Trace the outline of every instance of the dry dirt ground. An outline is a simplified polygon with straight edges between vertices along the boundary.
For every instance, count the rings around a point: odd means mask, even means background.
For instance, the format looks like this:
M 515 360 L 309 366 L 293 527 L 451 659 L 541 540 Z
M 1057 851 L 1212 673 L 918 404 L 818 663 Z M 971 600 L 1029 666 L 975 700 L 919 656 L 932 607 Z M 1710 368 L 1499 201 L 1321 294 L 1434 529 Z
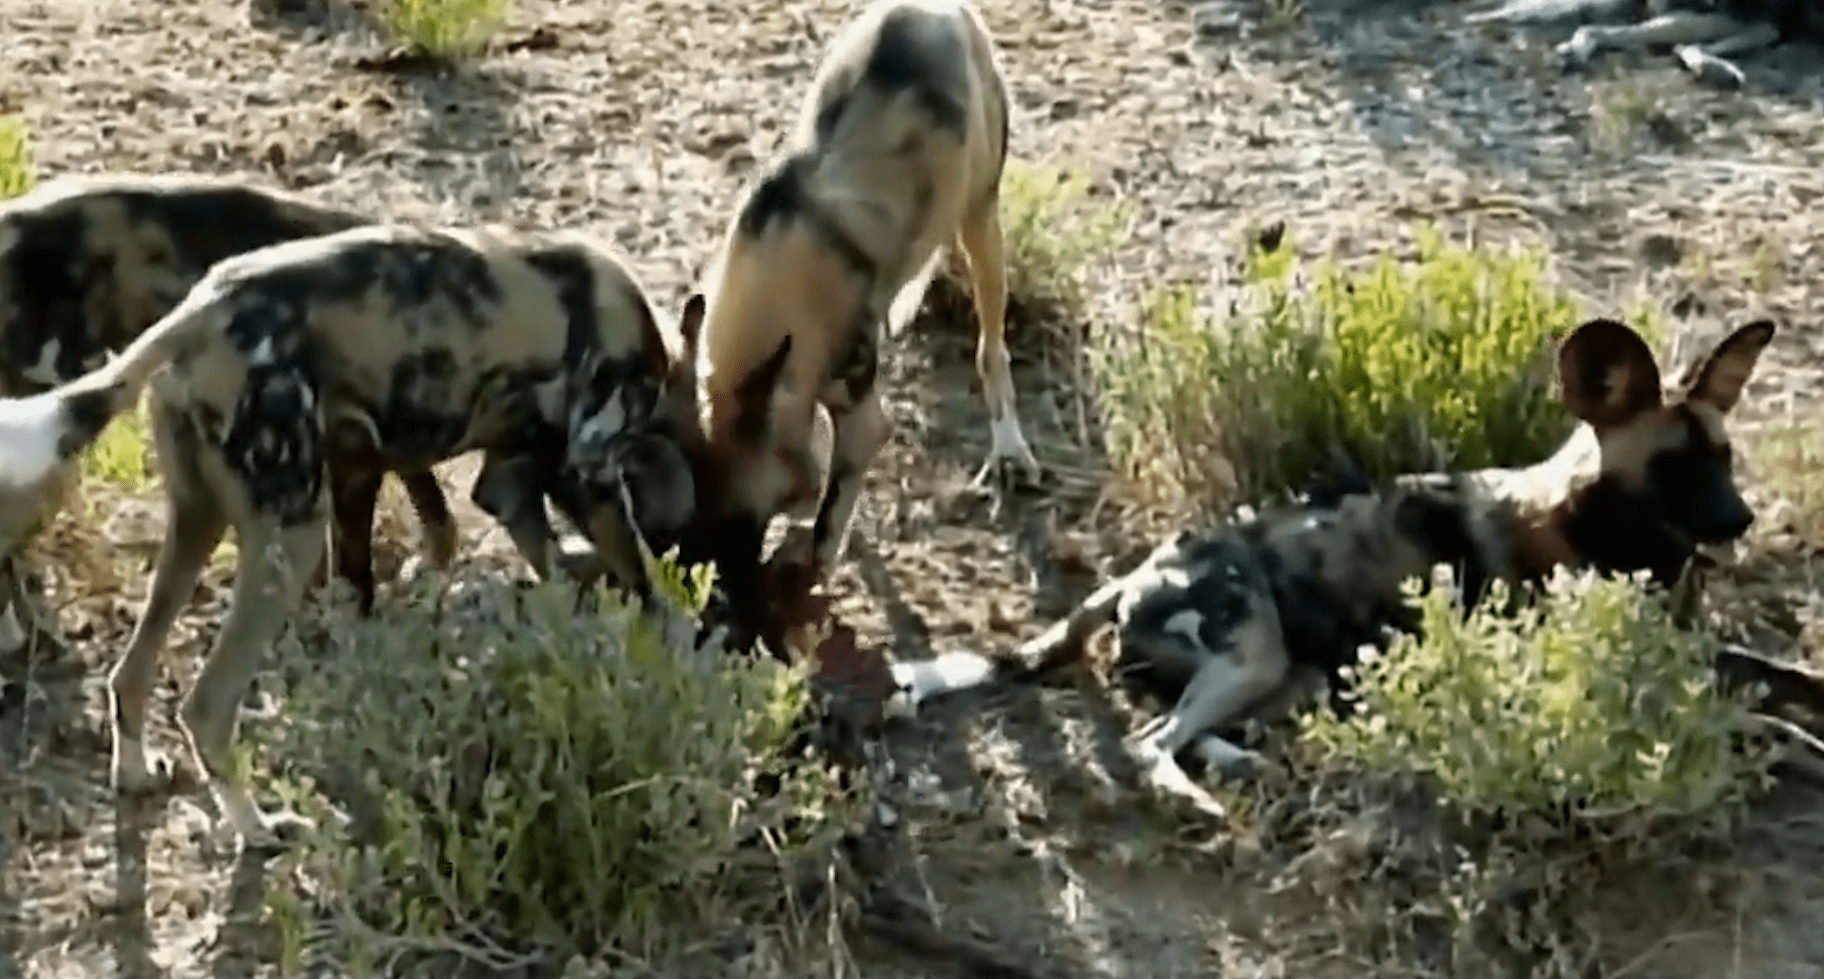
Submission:
M 1244 224 L 1283 218 L 1303 251 L 1355 259 L 1403 242 L 1410 219 L 1434 218 L 1459 237 L 1544 240 L 1560 277 L 1601 310 L 1691 293 L 1717 318 L 1765 309 L 1784 325 L 1753 387 L 1743 426 L 1815 409 L 1820 379 L 1819 287 L 1824 284 L 1824 87 L 1815 50 L 1753 60 L 1747 92 L 1707 92 L 1659 60 L 1624 58 L 1583 78 L 1557 76 L 1542 57 L 1553 36 L 1460 27 L 1461 7 L 1320 0 L 1188 7 L 1159 0 L 985 0 L 986 17 L 1003 40 L 1017 103 L 1015 155 L 1088 168 L 1097 196 L 1132 202 L 1134 231 L 1109 260 L 1090 268 L 1092 328 L 1125 320 L 1141 291 L 1173 278 L 1223 277 Z M 0 111 L 22 110 L 37 138 L 40 173 L 138 169 L 251 173 L 395 215 L 591 226 L 624 246 L 662 303 L 676 303 L 752 162 L 769 151 L 830 25 L 851 8 L 834 0 L 521 2 L 510 34 L 544 30 L 557 46 L 492 55 L 471 71 L 435 78 L 360 70 L 355 61 L 380 49 L 355 12 L 309 0 L 8 0 L 0 12 Z M 1115 742 L 1130 717 L 1098 684 L 1085 682 L 940 704 L 890 734 L 906 788 L 903 892 L 947 929 L 1001 955 L 1002 964 L 940 960 L 880 941 L 857 946 L 864 975 L 1223 976 L 1422 974 L 1440 968 L 1419 943 L 1371 962 L 1344 939 L 1372 908 L 1340 881 L 1374 871 L 1340 829 L 1298 824 L 1266 797 L 1232 828 L 1185 822 L 1138 802 Z M 195 797 L 120 824 L 105 785 L 104 672 L 124 642 L 144 586 L 135 574 L 79 582 L 66 563 L 49 569 L 70 647 L 8 665 L 0 721 L 0 975 L 257 975 L 274 968 L 235 924 L 245 893 Z M 929 321 L 892 353 L 889 374 L 897 433 L 874 473 L 849 565 L 837 581 L 844 615 L 904 658 L 958 646 L 994 647 L 1031 633 L 1085 589 L 1094 571 L 1133 558 L 1137 518 L 1108 505 L 1069 377 L 1031 322 L 1013 330 L 1023 411 L 1040 453 L 1066 477 L 997 513 L 962 485 L 988 445 L 966 328 Z M 1824 977 L 1824 831 L 1815 797 L 1786 789 L 1742 832 L 1734 854 L 1659 877 L 1641 870 L 1592 900 L 1583 940 L 1610 976 Z M 1788 542 L 1775 559 L 1747 562 L 1768 599 L 1731 614 L 1748 634 L 1787 652 L 1815 649 L 1810 544 Z M 111 519 L 128 570 L 145 568 L 153 536 L 132 507 L 110 505 L 85 519 Z M 199 601 L 168 671 L 187 680 L 222 601 Z M 1735 890 L 1706 900 L 1706 874 Z M 1400 906 L 1436 917 L 1419 893 Z M 175 679 L 163 689 L 166 740 Z M 471 548 L 487 529 L 469 513 Z

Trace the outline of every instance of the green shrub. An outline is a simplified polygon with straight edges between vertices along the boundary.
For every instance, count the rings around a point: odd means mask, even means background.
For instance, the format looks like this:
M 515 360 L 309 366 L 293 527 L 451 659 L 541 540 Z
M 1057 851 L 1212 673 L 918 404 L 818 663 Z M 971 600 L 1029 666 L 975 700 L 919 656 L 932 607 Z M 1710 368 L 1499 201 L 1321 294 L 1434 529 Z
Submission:
M 488 40 L 504 26 L 510 13 L 509 0 L 388 0 L 381 8 L 379 16 L 383 25 L 407 50 L 443 60 L 454 61 L 477 54 L 484 48 Z
M 1472 811 L 1539 814 L 1569 807 L 1581 818 L 1641 816 L 1699 827 L 1731 815 L 1757 782 L 1762 756 L 1739 750 L 1733 721 L 1743 706 L 1717 691 L 1710 681 L 1714 637 L 1672 625 L 1665 592 L 1635 578 L 1559 570 L 1539 603 L 1509 615 L 1500 611 L 1508 597 L 1500 586 L 1466 618 L 1453 604 L 1445 586 L 1416 599 L 1423 639 L 1406 634 L 1353 670 L 1361 710 L 1345 722 L 1326 712 L 1313 712 L 1305 721 L 1307 740 L 1321 760 L 1380 771 L 1422 775 L 1432 781 L 1445 799 Z
M 34 186 L 35 178 L 31 144 L 28 132 L 21 118 L 15 115 L 0 116 L 0 200 L 9 199 L 24 194 Z
M 1002 177 L 1000 214 L 1007 250 L 1010 294 L 1027 303 L 1052 304 L 1074 313 L 1081 313 L 1087 302 L 1086 268 L 1118 246 L 1126 237 L 1131 209 L 1121 204 L 1104 204 L 1089 198 L 1090 178 L 1080 170 L 1030 164 L 1010 159 Z
M 410 595 L 382 618 L 335 626 L 290 679 L 285 716 L 248 740 L 293 774 L 280 777 L 275 791 L 318 821 L 293 858 L 296 887 L 271 903 L 297 955 L 308 931 L 332 945 L 316 950 L 342 961 L 413 949 L 457 949 L 497 962 L 510 953 L 561 962 L 572 956 L 643 955 L 701 935 L 708 909 L 749 898 L 779 899 L 781 864 L 823 852 L 851 810 L 825 769 L 781 752 L 807 697 L 804 671 L 690 642 L 708 575 L 685 577 L 665 563 L 667 609 L 644 614 L 603 589 L 599 613 L 579 613 L 568 585 L 485 582 L 462 596 Z M 754 787 L 762 772 L 778 777 L 776 792 Z M 320 818 L 331 805 L 347 819 Z M 744 845 L 757 833 L 765 846 Z
M 1405 266 L 1386 254 L 1365 270 L 1347 271 L 1325 260 L 1302 289 L 1292 244 L 1248 253 L 1242 301 L 1214 315 L 1200 311 L 1197 293 L 1188 287 L 1169 290 L 1148 304 L 1135 332 L 1098 331 L 1091 359 L 1106 425 L 1109 455 L 1117 471 L 1158 503 L 1196 503 L 1218 510 L 1299 484 L 1346 458 L 1372 479 L 1423 469 L 1523 464 L 1543 458 L 1570 432 L 1572 422 L 1551 394 L 1552 346 L 1580 317 L 1576 298 L 1544 283 L 1542 255 L 1535 251 L 1496 252 L 1448 247 L 1436 232 L 1420 231 L 1418 261 Z

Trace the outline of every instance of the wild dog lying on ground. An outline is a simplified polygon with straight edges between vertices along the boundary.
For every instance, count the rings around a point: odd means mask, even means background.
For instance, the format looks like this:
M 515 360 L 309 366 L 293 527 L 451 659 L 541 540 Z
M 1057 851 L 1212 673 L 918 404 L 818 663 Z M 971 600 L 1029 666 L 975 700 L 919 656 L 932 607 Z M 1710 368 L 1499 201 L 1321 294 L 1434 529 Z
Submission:
M 1585 24 L 1554 49 L 1567 70 L 1581 70 L 1603 50 L 1631 50 L 1668 46 L 1687 71 L 1708 82 L 1738 86 L 1745 84 L 1745 75 L 1728 58 L 1797 39 L 1824 41 L 1824 3 L 1819 0 L 1513 0 L 1498 9 L 1465 18 L 1470 23 L 1494 21 L 1521 22 L 1570 17 L 1630 20 L 1625 24 Z
M 1561 565 L 1615 572 L 1648 571 L 1661 583 L 1675 582 L 1699 545 L 1735 541 L 1754 519 L 1733 482 L 1731 445 L 1723 424 L 1775 330 L 1765 320 L 1741 327 L 1719 343 L 1670 400 L 1664 399 L 1656 360 L 1639 334 L 1617 321 L 1597 318 L 1580 326 L 1559 347 L 1557 365 L 1563 403 L 1581 424 L 1552 457 L 1527 468 L 1405 475 L 1377 492 L 1337 495 L 1329 506 L 1305 506 L 1200 533 L 1185 532 L 1159 546 L 1137 569 L 1100 587 L 1062 620 L 997 663 L 966 654 L 895 666 L 896 680 L 912 705 L 936 694 L 1006 677 L 1033 675 L 1078 658 L 1092 633 L 1116 622 L 1122 658 L 1143 666 L 1149 682 L 1176 706 L 1133 736 L 1133 747 L 1154 782 L 1216 812 L 1221 807 L 1181 771 L 1174 756 L 1188 745 L 1217 770 L 1236 777 L 1255 769 L 1260 758 L 1214 733 L 1280 691 L 1296 671 L 1319 671 L 1334 681 L 1363 644 L 1380 644 L 1389 629 L 1408 630 L 1417 625 L 1399 590 L 1403 581 L 1442 563 L 1454 566 L 1466 605 L 1479 598 L 1490 581 L 1537 582 Z
M 194 756 L 233 828 L 251 845 L 276 845 L 278 821 L 294 817 L 261 813 L 233 771 L 229 755 L 239 702 L 266 648 L 281 631 L 324 547 L 327 460 L 340 453 L 364 452 L 390 468 L 419 469 L 476 448 L 491 456 L 477 487 L 510 484 L 516 476 L 562 486 L 609 573 L 637 588 L 645 582 L 628 496 L 661 547 L 691 514 L 692 488 L 688 459 L 660 430 L 665 379 L 682 346 L 656 321 L 643 290 L 613 253 L 572 234 L 382 226 L 365 227 L 248 252 L 215 265 L 182 303 L 107 364 L 43 395 L 0 402 L 0 515 L 81 452 L 149 385 L 148 413 L 168 498 L 167 529 L 147 599 L 125 655 L 111 674 L 114 785 L 123 792 L 146 789 L 156 780 L 143 746 L 144 711 L 160 647 L 226 527 L 237 531 L 240 554 L 232 607 L 180 716 Z M 500 494 L 510 501 L 538 500 L 537 512 L 499 512 L 535 567 L 548 574 L 544 543 L 526 530 L 549 527 L 535 492 Z
M 0 204 L 0 395 L 16 397 L 40 393 L 97 367 L 176 306 L 211 266 L 225 258 L 272 244 L 339 231 L 370 223 L 358 214 L 238 180 L 218 177 L 121 175 L 68 177 L 45 182 L 26 194 Z M 438 567 L 449 563 L 456 547 L 456 529 L 445 497 L 433 473 L 423 470 L 399 473 L 423 525 L 428 556 Z M 11 550 L 30 527 L 17 527 L 0 534 L 0 650 L 14 649 L 26 639 L 15 597 L 22 591 Z M 371 604 L 373 584 L 367 541 L 368 528 L 356 540 L 336 542 L 338 569 Z M 47 494 L 42 518 L 53 516 L 79 479 L 80 466 L 73 463 Z M 367 479 L 366 473 L 336 471 L 334 480 Z M 376 492 L 380 473 L 372 473 Z
M 681 319 L 698 363 L 703 467 L 698 474 L 705 542 L 725 576 L 757 562 L 765 525 L 774 515 L 818 501 L 809 541 L 795 539 L 783 560 L 807 559 L 826 574 L 841 555 L 866 469 L 890 433 L 876 382 L 883 319 L 891 336 L 912 319 L 947 247 L 958 247 L 968 261 L 979 331 L 977 364 L 991 421 L 992 448 L 976 482 L 1007 462 L 1036 478 L 1040 470 L 1019 421 L 1004 330 L 1007 283 L 997 196 L 1008 145 L 1008 95 L 992 41 L 977 11 L 964 0 L 877 0 L 834 37 L 814 78 L 782 157 L 767 167 L 747 192 L 706 270 L 704 287 L 687 298 Z M 827 479 L 808 448 L 818 406 L 829 411 L 832 444 Z

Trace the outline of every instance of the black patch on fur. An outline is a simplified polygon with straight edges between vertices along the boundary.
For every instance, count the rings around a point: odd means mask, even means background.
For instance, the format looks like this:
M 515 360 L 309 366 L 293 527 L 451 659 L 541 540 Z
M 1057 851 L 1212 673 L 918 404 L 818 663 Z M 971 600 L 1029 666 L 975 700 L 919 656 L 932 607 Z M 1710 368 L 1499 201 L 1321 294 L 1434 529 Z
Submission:
M 535 250 L 525 255 L 524 260 L 547 278 L 556 289 L 567 318 L 564 364 L 574 366 L 586 364 L 599 345 L 598 307 L 594 270 L 588 258 L 572 245 Z
M 1479 601 L 1489 584 L 1493 573 L 1473 531 L 1473 517 L 1461 492 L 1452 492 L 1447 495 L 1413 493 L 1404 495 L 1397 504 L 1394 516 L 1395 528 L 1406 538 L 1419 544 L 1434 563 L 1446 563 L 1455 570 L 1463 604 L 1467 609 Z
M 121 391 L 116 387 L 74 392 L 62 398 L 62 408 L 65 424 L 57 449 L 58 457 L 68 460 L 86 451 L 119 412 Z
M 900 8 L 882 17 L 874 46 L 863 69 L 857 88 L 865 86 L 886 97 L 908 92 L 935 126 L 963 138 L 967 122 L 966 106 L 956 95 L 937 82 L 953 74 L 968 56 L 959 40 L 948 31 L 926 29 L 932 15 L 915 9 Z M 834 99 L 819 112 L 815 128 L 820 141 L 829 141 L 852 102 L 847 96 Z
M 878 262 L 808 194 L 807 185 L 815 167 L 815 158 L 803 153 L 786 157 L 757 182 L 749 192 L 738 219 L 741 233 L 754 238 L 762 237 L 772 225 L 795 220 L 802 222 L 816 233 L 820 240 L 843 257 L 859 276 L 871 281 L 879 274 Z
M 43 378 L 26 378 L 20 369 L 39 365 L 48 346 L 55 341 L 57 354 L 49 366 L 60 383 L 70 381 L 98 363 L 107 351 L 120 349 L 176 305 L 212 265 L 236 254 L 294 239 L 342 230 L 363 223 L 359 215 L 327 207 L 315 210 L 293 203 L 278 204 L 271 198 L 243 185 L 161 188 L 127 185 L 97 188 L 60 199 L 44 207 L 0 209 L 0 218 L 17 233 L 17 241 L 0 260 L 8 306 L 0 309 L 0 380 L 12 394 L 36 393 L 50 388 Z M 134 235 L 112 240 L 99 236 L 91 216 L 111 202 L 122 210 L 132 229 L 160 228 L 171 249 L 160 247 L 159 235 Z M 150 304 L 135 311 L 121 303 L 119 276 L 129 268 L 147 282 L 168 279 L 176 291 L 152 295 Z M 98 321 L 89 317 L 92 310 L 106 310 Z
M 441 460 L 464 439 L 475 405 L 457 388 L 463 373 L 450 349 L 434 348 L 410 354 L 392 365 L 387 401 L 372 417 L 388 457 L 427 465 Z

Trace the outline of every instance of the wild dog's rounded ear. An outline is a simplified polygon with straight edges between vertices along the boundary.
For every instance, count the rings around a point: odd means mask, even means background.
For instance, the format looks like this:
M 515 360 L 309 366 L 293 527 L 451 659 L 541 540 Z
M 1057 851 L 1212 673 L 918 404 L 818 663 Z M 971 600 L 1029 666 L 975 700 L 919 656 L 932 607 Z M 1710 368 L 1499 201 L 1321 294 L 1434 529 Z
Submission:
M 1622 424 L 1662 403 L 1661 378 L 1654 356 L 1641 336 L 1632 328 L 1614 319 L 1598 318 L 1587 321 L 1570 334 L 1559 347 L 1557 365 L 1561 397 L 1568 410 L 1578 418 L 1600 428 Z
M 1719 343 L 1693 374 L 1685 393 L 1687 400 L 1704 401 L 1726 414 L 1736 405 L 1748 379 L 1752 375 L 1761 353 L 1769 344 L 1775 332 L 1774 322 L 1761 320 L 1740 327 Z
M 695 351 L 706 311 L 706 300 L 702 293 L 693 291 L 684 301 L 678 323 L 679 329 L 687 350 Z

